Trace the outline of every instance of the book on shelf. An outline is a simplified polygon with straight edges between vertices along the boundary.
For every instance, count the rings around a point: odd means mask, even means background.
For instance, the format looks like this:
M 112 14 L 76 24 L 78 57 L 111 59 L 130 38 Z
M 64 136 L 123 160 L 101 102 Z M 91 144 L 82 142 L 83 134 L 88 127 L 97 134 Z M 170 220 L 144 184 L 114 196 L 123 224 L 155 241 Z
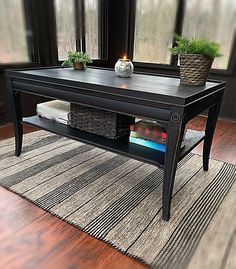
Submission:
M 166 150 L 166 146 L 167 134 L 165 128 L 159 124 L 155 122 L 149 121 L 140 120 L 135 122 L 135 124 L 130 126 L 130 135 L 129 139 L 130 143 L 134 143 L 143 146 L 154 149 L 163 152 L 167 151 Z M 185 140 L 183 139 L 181 146 L 182 149 L 185 145 Z
M 146 147 L 154 149 L 159 151 L 164 152 L 166 151 L 166 145 L 164 144 L 159 143 L 152 141 L 143 139 L 130 136 L 129 138 L 129 142 L 132 143 L 140 145 Z
M 37 115 L 44 118 L 58 122 L 63 124 L 68 125 L 70 124 L 70 103 L 58 100 L 52 100 L 54 101 L 50 101 L 38 104 L 37 105 L 36 112 L 37 110 Z
M 160 144 L 164 144 L 166 143 L 166 139 L 167 137 L 165 128 L 159 124 L 155 122 L 151 121 L 138 120 L 134 124 L 130 126 L 130 130 L 132 135 L 132 137 L 149 140 L 155 142 L 162 143 Z

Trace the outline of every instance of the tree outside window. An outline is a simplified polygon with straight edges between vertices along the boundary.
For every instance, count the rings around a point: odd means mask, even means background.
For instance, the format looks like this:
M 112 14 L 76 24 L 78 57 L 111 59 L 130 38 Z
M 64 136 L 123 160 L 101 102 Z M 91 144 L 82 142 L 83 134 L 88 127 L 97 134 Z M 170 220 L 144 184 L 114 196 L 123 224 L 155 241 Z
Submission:
M 76 51 L 79 42 L 82 42 L 80 46 L 82 50 L 87 52 L 91 57 L 95 59 L 99 58 L 99 50 L 98 46 L 99 32 L 99 25 L 98 21 L 99 9 L 99 0 L 86 0 L 79 3 L 84 7 L 82 11 L 84 14 L 80 15 L 76 7 L 76 0 L 54 0 L 55 6 L 56 20 L 57 30 L 57 34 L 58 56 L 59 60 L 64 60 L 67 58 L 67 54 L 68 50 Z M 84 29 L 82 32 L 82 37 L 77 34 L 78 29 Z M 81 39 L 84 39 L 85 42 L 83 43 Z M 84 21 L 82 20 L 80 18 L 84 18 Z
M 22 0 L 1 0 L 0 3 L 0 64 L 7 63 L 18 63 L 29 62 L 29 55 L 27 41 L 27 33 L 25 23 L 25 16 L 23 2 Z
M 146 62 L 155 63 L 170 64 L 171 55 L 168 49 L 171 46 L 173 38 L 173 33 L 175 25 L 175 20 L 177 4 L 177 0 L 137 0 L 136 5 L 136 19 L 135 26 L 134 49 L 134 53 L 133 60 L 139 62 Z
M 213 40 L 219 43 L 221 47 L 221 52 L 222 56 L 214 60 L 213 64 L 213 68 L 220 69 L 227 69 L 231 51 L 233 43 L 234 36 L 236 29 L 236 1 L 228 0 L 186 0 L 186 6 L 183 29 L 183 35 L 186 35 L 188 37 L 192 37 L 205 38 Z
M 160 0 L 136 0 L 136 11 L 133 60 L 139 62 L 145 62 L 161 64 L 171 64 L 171 57 L 168 48 L 172 46 L 176 22 L 180 22 L 183 21 L 182 30 L 182 34 L 190 38 L 204 38 L 212 40 L 220 44 L 222 57 L 215 59 L 213 64 L 213 68 L 220 69 L 227 69 L 228 66 L 236 30 L 236 1 L 228 0 L 188 0 L 182 1 L 168 0 L 164 1 Z M 181 3 L 185 2 L 184 17 L 182 18 L 177 18 L 177 2 Z M 181 25 L 177 28 L 181 29 Z

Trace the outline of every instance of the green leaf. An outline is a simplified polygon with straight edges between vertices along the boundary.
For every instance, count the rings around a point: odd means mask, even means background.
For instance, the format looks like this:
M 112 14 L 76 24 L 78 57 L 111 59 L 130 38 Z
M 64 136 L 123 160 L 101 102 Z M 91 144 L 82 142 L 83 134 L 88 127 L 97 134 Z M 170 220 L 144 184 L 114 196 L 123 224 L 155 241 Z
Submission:
M 176 43 L 177 45 L 172 48 L 170 48 L 170 50 L 174 55 L 187 54 L 202 54 L 211 58 L 213 58 L 221 56 L 220 52 L 219 54 L 220 49 L 220 45 L 218 43 L 211 41 L 207 39 L 189 39 L 183 36 L 176 35 Z
M 77 52 L 78 51 L 72 52 L 74 51 L 68 51 L 68 59 L 61 64 L 64 66 L 69 66 L 73 65 L 74 62 L 87 63 L 92 63 L 92 60 L 88 54 L 81 51 Z

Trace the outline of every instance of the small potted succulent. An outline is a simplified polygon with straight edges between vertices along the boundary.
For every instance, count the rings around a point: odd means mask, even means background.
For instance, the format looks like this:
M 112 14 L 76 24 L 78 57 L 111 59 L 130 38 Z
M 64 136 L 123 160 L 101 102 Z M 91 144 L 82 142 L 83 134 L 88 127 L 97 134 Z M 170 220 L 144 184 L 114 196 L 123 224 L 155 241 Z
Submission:
M 86 69 L 86 64 L 88 63 L 92 63 L 92 60 L 89 55 L 81 51 L 82 52 L 78 52 L 68 51 L 68 59 L 62 63 L 62 66 L 74 66 L 74 69 L 77 70 L 82 70 Z
M 220 48 L 219 44 L 209 40 L 205 39 L 189 39 L 183 36 L 178 36 L 177 34 L 176 39 L 176 44 L 178 44 L 169 50 L 173 53 L 172 54 L 180 56 L 180 84 L 185 85 L 193 85 L 200 86 L 205 85 L 209 74 L 210 69 L 212 65 L 214 58 L 221 56 L 219 52 Z

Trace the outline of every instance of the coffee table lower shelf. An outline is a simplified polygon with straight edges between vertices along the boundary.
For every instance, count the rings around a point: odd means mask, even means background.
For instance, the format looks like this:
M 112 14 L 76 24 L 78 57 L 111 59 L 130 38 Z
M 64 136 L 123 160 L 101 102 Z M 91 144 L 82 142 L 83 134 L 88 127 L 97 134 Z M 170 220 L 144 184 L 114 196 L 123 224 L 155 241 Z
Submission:
M 165 153 L 138 145 L 129 142 L 129 138 L 125 137 L 117 140 L 108 139 L 97 135 L 92 134 L 55 122 L 36 116 L 24 118 L 21 123 L 35 126 L 47 131 L 54 133 L 92 145 L 104 149 L 136 159 L 142 161 L 153 164 L 161 168 L 164 168 Z M 205 138 L 205 133 L 201 131 L 195 131 L 188 129 L 186 135 L 186 143 L 185 147 L 181 149 L 179 157 L 179 161 L 185 156 Z

